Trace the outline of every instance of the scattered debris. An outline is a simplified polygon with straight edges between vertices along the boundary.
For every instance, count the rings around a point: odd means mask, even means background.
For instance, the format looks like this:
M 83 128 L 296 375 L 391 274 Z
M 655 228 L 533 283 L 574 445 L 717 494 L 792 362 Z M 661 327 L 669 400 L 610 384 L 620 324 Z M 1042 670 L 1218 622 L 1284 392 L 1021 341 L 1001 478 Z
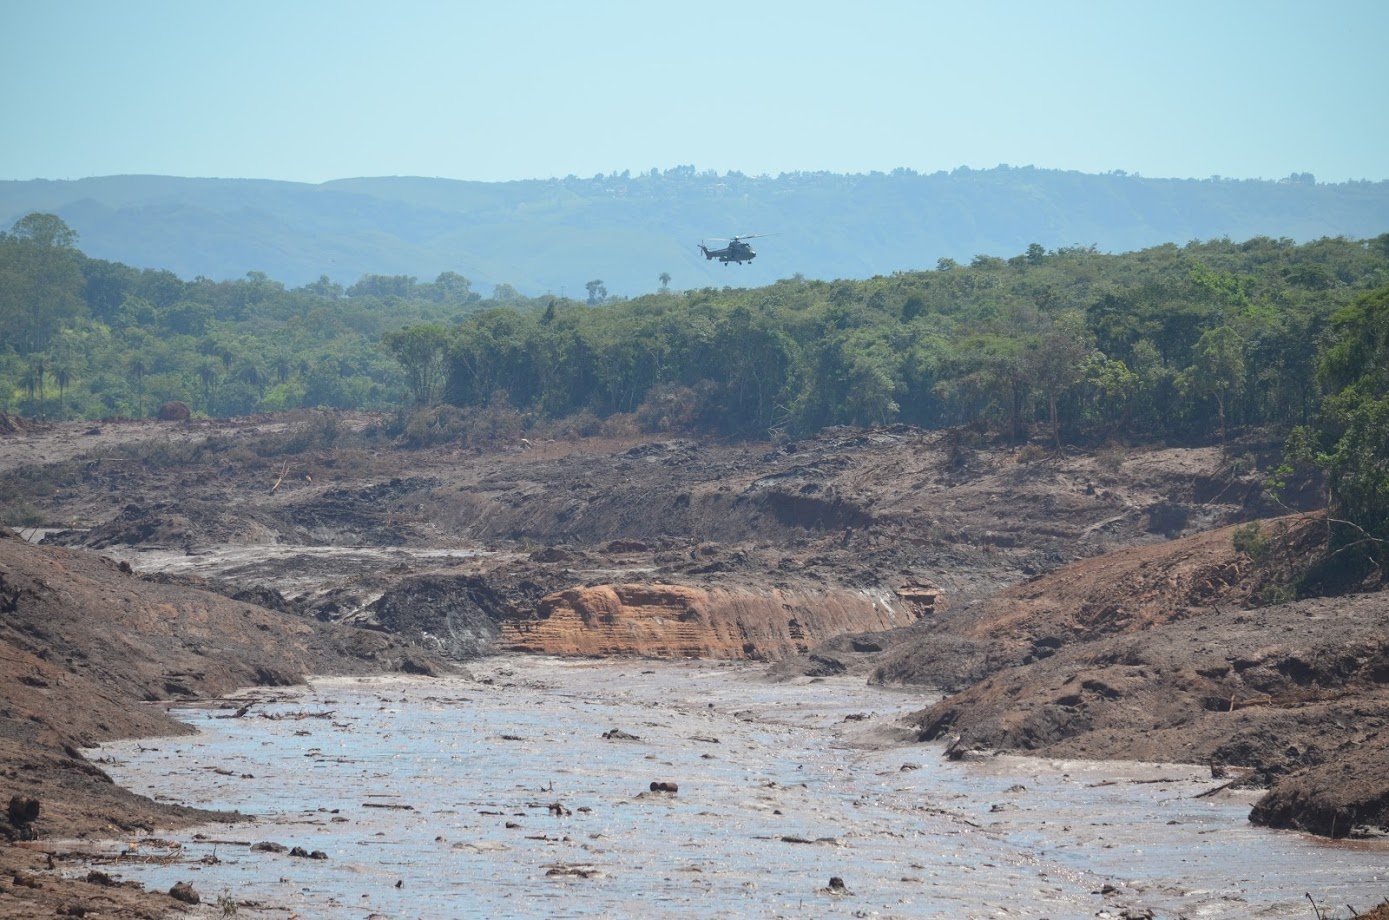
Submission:
M 603 873 L 593 865 L 583 864 L 564 864 L 551 864 L 544 866 L 547 877 L 569 877 L 587 879 L 602 877 Z

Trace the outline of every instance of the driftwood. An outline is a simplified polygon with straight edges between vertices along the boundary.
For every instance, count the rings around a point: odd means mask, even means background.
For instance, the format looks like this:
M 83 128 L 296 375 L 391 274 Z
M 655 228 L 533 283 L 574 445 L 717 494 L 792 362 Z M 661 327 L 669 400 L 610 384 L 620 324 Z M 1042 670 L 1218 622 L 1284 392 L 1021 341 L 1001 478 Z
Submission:
M 286 460 L 283 465 L 279 476 L 273 485 L 270 491 L 272 495 L 278 490 L 287 476 L 289 465 L 288 460 Z

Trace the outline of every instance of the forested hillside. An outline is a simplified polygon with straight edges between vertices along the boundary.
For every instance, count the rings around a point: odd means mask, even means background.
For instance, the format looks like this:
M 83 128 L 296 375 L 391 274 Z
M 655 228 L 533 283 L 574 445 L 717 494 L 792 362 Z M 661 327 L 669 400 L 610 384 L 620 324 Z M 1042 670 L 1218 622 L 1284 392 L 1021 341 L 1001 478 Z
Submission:
M 1360 294 L 1389 284 L 1389 234 L 1366 241 L 1325 239 L 1301 245 L 1267 238 L 1166 245 L 1121 255 L 1033 244 L 1016 256 L 990 256 L 858 281 L 782 280 L 762 288 L 706 288 L 602 303 L 598 288 L 586 302 L 552 297 L 526 299 L 504 288 L 486 301 L 456 272 L 422 283 L 409 276 L 363 276 L 345 288 L 325 278 L 293 289 L 256 271 L 238 281 L 183 280 L 171 273 L 85 257 L 74 230 L 53 215 L 32 214 L 0 238 L 0 409 L 40 417 L 144 416 L 171 398 L 213 416 L 303 406 L 370 407 L 445 401 L 460 407 L 504 405 L 536 421 L 585 414 L 597 420 L 627 414 L 639 425 L 761 436 L 772 430 L 804 432 L 835 424 L 977 425 L 1019 443 L 1033 434 L 1046 440 L 1220 438 L 1241 425 L 1293 426 L 1311 421 L 1321 402 L 1315 363 L 1334 316 Z
M 1083 248 L 1048 251 L 1037 245 L 1009 259 L 981 255 L 967 266 L 946 262 L 934 271 L 901 273 L 859 282 L 788 279 L 760 289 L 708 289 L 682 294 L 658 294 L 594 308 L 558 300 L 541 309 L 481 310 L 453 329 L 426 325 L 388 339 L 409 372 L 417 401 L 444 400 L 463 407 L 505 403 L 543 415 L 635 413 L 642 424 L 761 435 L 771 429 L 805 433 L 828 425 L 906 422 L 927 427 L 982 425 L 1018 443 L 1037 430 L 1049 440 L 1129 438 L 1219 438 L 1241 425 L 1293 426 L 1309 421 L 1318 409 L 1317 350 L 1333 315 L 1362 292 L 1389 284 L 1388 235 L 1366 242 L 1327 239 L 1303 245 L 1269 239 L 1167 245 L 1123 255 L 1105 255 Z
M 151 415 L 165 400 L 183 400 L 199 413 L 224 415 L 307 406 L 382 407 L 398 404 L 406 395 L 398 365 L 377 346 L 383 332 L 411 323 L 458 320 L 481 302 L 464 277 L 446 273 L 423 285 L 408 277 L 364 276 L 346 289 L 326 280 L 292 289 L 255 271 L 239 281 L 183 280 L 168 270 L 140 269 L 83 255 L 75 232 L 54 215 L 31 214 L 0 236 L 0 410 L 45 419 Z
M 347 286 L 366 273 L 433 278 L 446 271 L 466 275 L 483 294 L 502 282 L 528 295 L 582 296 L 589 281 L 600 280 L 613 295 L 633 296 L 658 290 L 663 273 L 677 291 L 723 284 L 758 286 L 796 275 L 827 280 L 933 268 L 940 257 L 968 263 L 976 254 L 1015 254 L 1034 242 L 1049 250 L 1092 245 L 1102 252 L 1121 252 L 1172 242 L 1267 235 L 1302 242 L 1326 236 L 1370 237 L 1389 227 L 1389 182 L 1318 184 L 1306 173 L 1280 181 L 1152 179 L 1118 173 L 1099 175 L 1024 167 L 917 174 L 909 170 L 861 175 L 795 173 L 762 178 L 678 168 L 644 173 L 498 183 L 416 178 L 349 179 L 315 185 L 271 181 L 122 176 L 65 181 L 0 182 L 0 227 L 36 211 L 55 214 L 80 231 L 88 255 L 192 278 L 238 279 L 255 270 L 295 287 L 325 276 Z M 699 239 L 752 233 L 774 234 L 757 244 L 760 254 L 753 264 L 727 267 L 704 259 L 695 248 Z

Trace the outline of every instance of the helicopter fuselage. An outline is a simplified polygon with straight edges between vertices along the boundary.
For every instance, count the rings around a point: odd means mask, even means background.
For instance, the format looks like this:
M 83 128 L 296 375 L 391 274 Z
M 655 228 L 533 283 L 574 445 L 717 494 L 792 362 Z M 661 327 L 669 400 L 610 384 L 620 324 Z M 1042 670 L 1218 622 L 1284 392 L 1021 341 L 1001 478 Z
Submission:
M 748 244 L 740 242 L 733 242 L 727 247 L 711 250 L 701 244 L 700 248 L 708 261 L 716 259 L 725 264 L 733 262 L 739 263 L 750 262 L 756 257 L 756 253 Z

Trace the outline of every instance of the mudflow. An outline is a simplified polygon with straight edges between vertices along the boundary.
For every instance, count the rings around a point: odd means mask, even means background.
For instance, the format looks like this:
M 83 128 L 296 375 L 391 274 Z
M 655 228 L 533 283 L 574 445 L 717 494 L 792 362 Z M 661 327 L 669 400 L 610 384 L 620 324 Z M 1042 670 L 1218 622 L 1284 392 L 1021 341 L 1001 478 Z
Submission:
M 127 833 L 209 817 L 142 799 L 118 789 L 76 749 L 106 739 L 178 730 L 145 702 L 203 700 L 244 684 L 294 682 L 307 673 L 448 673 L 497 650 L 569 655 L 736 658 L 773 662 L 773 676 L 855 674 L 873 682 L 944 689 L 952 693 L 911 720 L 917 738 L 948 740 L 955 751 L 1014 750 L 1109 758 L 1180 758 L 1269 788 L 1253 819 L 1335 836 L 1389 834 L 1389 619 L 1379 583 L 1339 586 L 1324 597 L 1280 603 L 1286 584 L 1323 538 L 1317 482 L 1304 483 L 1275 505 L 1259 486 L 1273 446 L 1022 451 L 962 431 L 840 430 L 777 444 L 645 436 L 405 449 L 392 438 L 389 419 L 365 414 L 302 413 L 235 420 L 45 425 L 16 419 L 0 436 L 0 491 L 12 513 L 41 525 L 0 538 L 0 794 L 40 800 L 37 819 L 12 811 L 0 868 L 40 882 L 7 887 L 29 917 L 102 896 L 109 917 L 167 908 L 159 894 L 126 890 L 112 909 L 110 885 L 54 877 L 27 839 Z M 1233 525 L 1258 519 L 1273 548 L 1258 563 L 1234 549 Z

